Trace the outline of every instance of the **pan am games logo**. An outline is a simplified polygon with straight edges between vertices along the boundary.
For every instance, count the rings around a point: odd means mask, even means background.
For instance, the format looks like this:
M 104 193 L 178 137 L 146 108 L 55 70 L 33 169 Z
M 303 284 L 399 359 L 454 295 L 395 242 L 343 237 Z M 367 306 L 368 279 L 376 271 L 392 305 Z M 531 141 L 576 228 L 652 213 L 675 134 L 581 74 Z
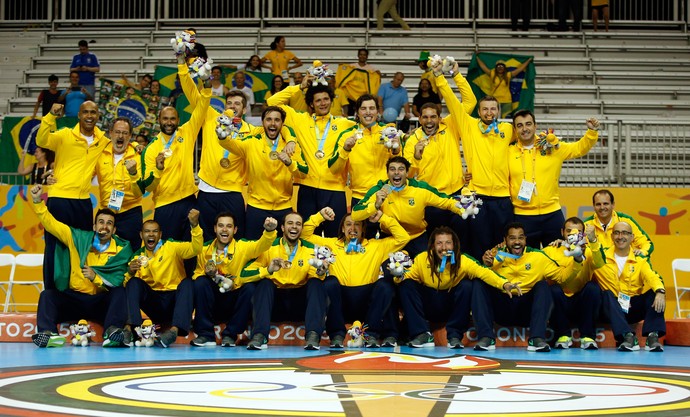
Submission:
M 94 416 L 156 415 L 195 416 L 241 415 L 284 416 L 381 416 L 396 410 L 396 415 L 431 416 L 594 416 L 627 415 L 653 412 L 655 416 L 690 415 L 690 370 L 683 368 L 646 368 L 614 365 L 535 362 L 515 362 L 465 355 L 435 357 L 406 353 L 359 351 L 340 352 L 292 359 L 244 359 L 203 362 L 168 362 L 112 366 L 96 364 L 66 368 L 24 370 L 4 373 L 0 383 L 0 415 L 19 409 L 50 415 L 59 413 Z

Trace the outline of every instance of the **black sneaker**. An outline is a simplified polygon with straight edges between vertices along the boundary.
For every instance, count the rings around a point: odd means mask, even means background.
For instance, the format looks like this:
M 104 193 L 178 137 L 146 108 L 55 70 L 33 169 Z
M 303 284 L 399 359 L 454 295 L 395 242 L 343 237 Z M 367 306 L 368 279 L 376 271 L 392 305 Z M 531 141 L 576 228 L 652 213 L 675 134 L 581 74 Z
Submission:
M 191 347 L 192 346 L 201 347 L 215 347 L 216 345 L 215 339 L 213 340 L 203 336 L 198 336 L 190 342 Z
M 379 348 L 380 346 L 376 337 L 372 336 L 366 336 L 364 344 L 365 349 L 366 348 Z
M 160 335 L 156 336 L 154 343 L 160 347 L 167 348 L 175 342 L 178 336 L 177 330 L 169 329 Z
M 57 334 L 53 333 L 49 331 L 42 331 L 35 334 L 31 337 L 34 344 L 39 347 L 43 348 L 48 347 L 63 347 L 66 341 L 66 338 Z
M 623 342 L 619 345 L 618 350 L 621 351 L 637 351 L 640 349 L 637 337 L 633 333 L 629 332 L 623 336 Z
M 124 344 L 125 335 L 123 329 L 113 326 L 109 326 L 104 335 L 104 340 L 102 346 L 106 348 L 115 347 L 123 347 L 128 346 Z
M 428 332 L 425 332 L 418 335 L 414 338 L 408 342 L 408 346 L 417 348 L 430 347 L 434 347 L 434 339 L 432 334 Z
M 320 348 L 320 336 L 317 332 L 313 331 L 308 331 L 305 337 L 305 344 L 304 349 L 307 350 L 319 350 Z
M 132 347 L 133 345 L 133 335 L 130 327 L 126 325 L 124 329 L 123 327 L 123 345 L 127 346 L 128 347 Z
M 221 346 L 224 347 L 235 347 L 236 345 L 236 339 L 231 336 L 227 335 L 222 337 Z
M 541 338 L 531 338 L 528 343 L 527 351 L 542 352 L 550 352 L 551 349 L 549 345 Z
M 333 348 L 343 348 L 344 346 L 344 336 L 339 334 L 338 335 L 334 335 L 330 340 L 330 347 Z
M 645 350 L 653 352 L 663 352 L 663 347 L 659 341 L 659 337 L 657 332 L 650 332 L 647 337 L 646 341 Z
M 478 341 L 474 347 L 475 352 L 476 351 L 484 351 L 495 350 L 495 339 L 488 337 L 483 337 L 478 340 Z
M 448 344 L 447 346 L 451 349 L 460 349 L 464 348 L 464 346 L 461 339 L 457 337 L 453 337 L 448 340 Z
M 249 350 L 263 350 L 267 348 L 267 341 L 268 341 L 264 335 L 260 333 L 255 333 L 252 337 L 247 346 L 248 351 Z
M 397 338 L 396 338 L 392 336 L 388 336 L 390 337 L 385 337 L 382 342 L 381 347 L 388 347 L 388 348 L 397 346 Z

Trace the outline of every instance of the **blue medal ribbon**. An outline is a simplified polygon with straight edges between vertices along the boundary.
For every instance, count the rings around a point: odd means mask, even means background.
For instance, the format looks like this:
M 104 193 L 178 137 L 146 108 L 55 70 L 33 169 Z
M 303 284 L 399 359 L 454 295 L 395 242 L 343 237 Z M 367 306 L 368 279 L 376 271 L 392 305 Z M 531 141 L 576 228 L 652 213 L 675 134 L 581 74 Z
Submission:
M 97 252 L 101 253 L 103 252 L 109 247 L 110 243 L 109 241 L 105 243 L 100 243 L 97 232 L 96 234 L 95 232 L 94 235 L 92 246 Z
M 493 129 L 493 133 L 497 133 L 496 134 L 500 133 L 500 131 L 498 127 L 498 123 L 497 119 L 494 119 L 491 124 L 489 124 L 485 131 L 482 127 L 482 122 L 480 121 L 478 126 L 482 134 L 487 134 L 491 132 Z
M 171 137 L 164 145 L 164 150 L 168 150 L 171 146 L 175 138 L 176 138 L 177 130 L 176 130 Z
M 517 259 L 521 258 L 519 257 L 521 256 L 510 253 L 502 251 L 498 251 L 496 255 L 495 254 L 495 258 L 498 262 L 502 262 L 506 258 Z
M 447 255 L 443 256 L 439 270 L 440 273 L 443 273 L 445 269 L 447 262 L 447 260 L 450 256 L 450 264 L 453 265 L 455 264 L 455 253 L 450 251 L 450 255 Z
M 159 250 L 163 243 L 162 239 L 160 239 L 156 245 L 156 246 L 153 251 L 154 256 L 155 254 L 155 253 Z
M 293 260 L 296 255 L 297 250 L 299 246 L 299 240 L 290 254 L 288 258 L 288 262 L 292 263 Z M 284 244 L 284 247 L 287 253 L 289 250 L 289 246 L 286 241 Z
M 346 253 L 350 254 L 349 253 L 353 252 L 357 253 L 361 252 L 361 244 L 358 243 L 356 238 L 350 240 L 346 248 Z
M 326 125 L 325 129 L 323 134 L 321 135 L 317 124 L 316 121 L 316 116 L 314 116 L 316 138 L 317 138 L 319 142 L 318 143 L 318 151 L 323 152 L 323 148 L 325 144 L 325 140 L 328 134 L 331 124 L 332 119 L 332 115 L 331 115 L 327 124 Z M 319 136 L 322 136 L 319 140 Z

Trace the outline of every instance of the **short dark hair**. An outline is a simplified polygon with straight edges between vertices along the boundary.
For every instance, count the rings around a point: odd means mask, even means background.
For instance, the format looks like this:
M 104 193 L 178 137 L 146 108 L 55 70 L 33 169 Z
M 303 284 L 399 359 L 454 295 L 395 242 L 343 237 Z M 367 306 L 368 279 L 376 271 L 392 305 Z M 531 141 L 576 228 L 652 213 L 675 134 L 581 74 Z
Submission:
M 129 131 L 130 135 L 132 134 L 133 130 L 132 122 L 131 121 L 128 117 L 121 116 L 112 120 L 111 124 L 110 125 L 110 129 L 113 129 L 116 122 L 125 122 L 128 126 Z
M 356 100 L 354 108 L 355 116 L 355 120 L 358 121 L 358 117 L 357 113 L 358 111 L 365 101 L 373 100 L 375 102 L 376 108 L 378 111 L 379 109 L 379 103 L 377 97 L 371 94 L 363 94 Z
M 515 123 L 515 119 L 518 117 L 522 117 L 531 116 L 533 122 L 536 123 L 536 119 L 532 111 L 528 109 L 518 109 L 513 115 L 513 123 Z
M 319 85 L 309 87 L 305 95 L 305 101 L 308 106 L 313 108 L 314 95 L 321 93 L 327 93 L 332 101 L 335 97 L 333 90 L 329 86 L 325 86 L 321 84 L 317 84 Z
M 224 211 L 217 214 L 214 220 L 214 225 L 218 223 L 219 218 L 224 217 L 228 217 L 232 218 L 233 222 L 233 223 L 237 228 L 237 223 L 236 218 L 231 212 L 227 211 Z
M 116 215 L 114 211 L 108 208 L 100 208 L 96 213 L 94 220 L 99 219 L 97 218 L 101 215 L 108 215 L 113 217 L 114 219 L 116 216 Z
M 432 108 L 436 111 L 437 115 L 441 116 L 440 115 L 439 107 L 437 103 L 429 102 L 427 102 L 422 105 L 419 110 L 420 114 L 426 109 L 428 108 Z
M 152 219 L 147 219 L 149 220 L 145 220 L 142 224 L 142 231 L 145 226 L 150 223 L 155 223 L 159 228 L 160 230 L 160 224 L 156 221 Z
M 81 40 L 78 42 L 78 46 L 81 47 L 88 47 L 88 42 L 85 40 Z
M 504 229 L 504 237 L 507 237 L 510 229 L 520 229 L 524 231 L 522 232 L 525 232 L 525 228 L 522 222 L 511 222 L 507 224 L 506 225 Z
M 231 97 L 241 97 L 243 105 L 243 109 L 247 107 L 247 98 L 245 94 L 241 91 L 237 90 L 231 90 L 226 94 L 225 98 L 227 103 L 227 99 Z M 237 115 L 240 116 L 242 115 Z
M 576 224 L 580 226 L 584 229 L 584 222 L 578 217 L 574 216 L 565 220 L 564 224 L 564 228 L 565 228 L 565 224 L 570 223 Z
M 368 49 L 364 48 L 359 48 L 357 54 L 359 55 L 360 52 L 365 52 L 367 55 L 368 57 L 369 53 Z
M 59 81 L 58 77 L 54 74 L 51 74 L 48 78 L 48 80 L 49 82 L 54 81 Z
M 405 158 L 402 156 L 394 156 L 390 158 L 389 158 L 386 163 L 386 170 L 388 170 L 390 166 L 391 163 L 401 163 L 405 165 L 407 171 L 408 169 L 408 172 L 411 166 L 410 162 Z
M 222 72 L 222 67 L 220 66 L 213 66 L 211 69 L 211 71 L 213 71 L 217 69 L 218 70 Z
M 612 204 L 614 204 L 614 195 L 609 190 L 605 189 L 602 189 L 597 191 L 593 194 L 592 201 L 593 206 L 594 204 L 594 199 L 597 195 L 602 194 L 607 194 L 610 198 L 611 205 Z
M 261 119 L 262 121 L 269 112 L 277 112 L 281 114 L 281 120 L 284 122 L 286 118 L 286 113 L 281 107 L 277 106 L 269 106 L 262 112 Z
M 288 213 L 287 213 L 282 217 L 281 221 L 281 225 L 284 225 L 288 216 L 292 215 L 296 215 L 300 217 L 303 221 L 304 220 L 303 216 L 298 212 L 296 211 L 292 211 Z
M 490 95 L 485 95 L 487 96 L 482 97 L 477 104 L 478 106 L 481 105 L 482 102 L 487 101 L 493 101 L 499 104 L 499 100 L 495 97 Z

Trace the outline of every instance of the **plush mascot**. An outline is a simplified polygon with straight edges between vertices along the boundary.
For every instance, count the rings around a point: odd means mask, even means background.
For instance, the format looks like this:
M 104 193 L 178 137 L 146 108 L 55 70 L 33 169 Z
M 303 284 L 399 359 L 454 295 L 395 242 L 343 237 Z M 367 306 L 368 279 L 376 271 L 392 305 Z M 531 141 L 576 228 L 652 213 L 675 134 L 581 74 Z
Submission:
M 392 126 L 386 126 L 381 132 L 381 140 L 386 148 L 391 149 L 398 149 L 400 146 L 400 140 L 403 134 L 402 130 L 399 130 Z M 395 142 L 394 139 L 399 139 Z
M 85 347 L 89 346 L 91 340 L 96 334 L 86 320 L 82 319 L 76 324 L 70 325 L 70 331 L 73 337 L 71 341 L 72 345 Z
M 241 117 L 236 117 L 232 109 L 226 109 L 221 115 L 217 117 L 216 133 L 219 140 L 225 140 L 228 136 L 233 137 L 240 130 L 242 125 L 242 121 Z
M 195 47 L 196 37 L 195 32 L 190 30 L 185 30 L 183 31 L 179 31 L 175 33 L 175 37 L 171 38 L 170 41 L 172 48 L 176 55 L 184 55 L 188 58 L 192 53 Z
M 333 75 L 332 71 L 328 69 L 328 65 L 323 63 L 319 60 L 314 60 L 312 66 L 307 69 L 308 73 L 312 75 L 316 78 L 312 82 L 312 86 L 315 86 L 319 84 L 326 86 L 329 84 L 326 78 Z
M 362 324 L 360 321 L 354 321 L 351 326 L 347 333 L 350 338 L 347 342 L 347 347 L 357 347 L 355 348 L 363 347 L 365 342 L 366 336 L 366 332 L 367 326 Z
M 135 346 L 140 347 L 150 347 L 154 346 L 155 337 L 157 336 L 157 331 L 158 326 L 152 324 L 151 320 L 148 319 L 143 322 L 141 326 L 136 326 L 135 331 L 140 339 L 135 342 Z
M 397 278 L 403 278 L 405 271 L 411 267 L 413 263 L 411 258 L 406 252 L 402 251 L 397 251 L 389 254 L 389 261 L 388 268 L 392 275 Z
M 565 241 L 563 241 L 562 245 L 565 246 L 564 255 L 571 257 L 578 257 L 582 256 L 583 252 L 583 247 L 586 243 L 585 235 L 577 229 L 570 229 Z
M 456 62 L 454 58 L 450 56 L 445 57 L 447 58 L 442 58 L 438 55 L 434 55 L 429 59 L 428 64 L 429 68 L 432 68 L 439 63 L 442 63 L 442 72 L 447 75 L 454 76 L 452 70 Z
M 555 150 L 559 149 L 560 145 L 560 140 L 554 133 L 554 129 L 548 129 L 547 131 L 543 131 L 538 134 L 537 148 L 540 149 L 540 154 L 543 156 L 551 153 Z
M 464 210 L 461 216 L 464 220 L 471 216 L 473 219 L 479 212 L 479 207 L 484 203 L 481 199 L 477 197 L 476 192 L 472 191 L 471 192 L 466 186 L 459 197 L 455 198 L 459 200 L 460 205 Z
M 309 265 L 314 267 L 317 269 L 321 269 L 327 261 L 329 265 L 335 263 L 335 256 L 330 248 L 326 246 L 314 245 L 314 257 L 308 260 Z
M 205 81 L 209 79 L 211 75 L 213 61 L 210 57 L 207 61 L 200 57 L 196 57 L 192 62 L 189 67 L 189 72 L 192 78 L 199 78 Z

